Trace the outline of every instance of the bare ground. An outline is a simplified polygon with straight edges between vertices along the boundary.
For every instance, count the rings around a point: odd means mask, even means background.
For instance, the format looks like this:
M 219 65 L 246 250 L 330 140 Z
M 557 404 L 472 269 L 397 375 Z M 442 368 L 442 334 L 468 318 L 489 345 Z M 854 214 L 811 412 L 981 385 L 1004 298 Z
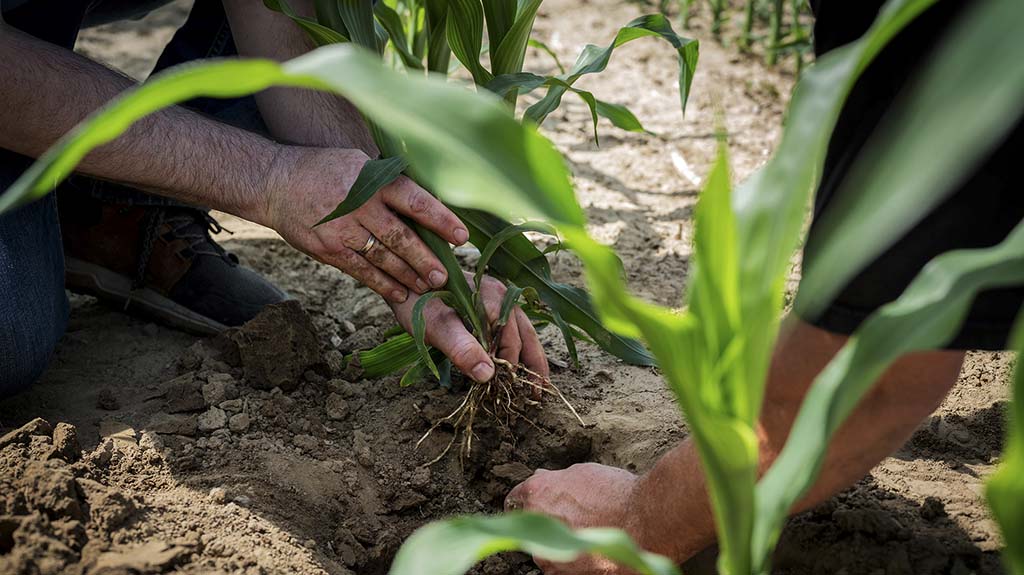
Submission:
M 113 311 L 89 298 L 74 296 L 71 326 L 47 374 L 31 391 L 0 403 L 0 429 L 15 429 L 36 418 L 73 424 L 85 455 L 80 456 L 65 427 L 36 422 L 0 441 L 0 573 L 384 573 L 398 544 L 417 526 L 452 513 L 497 511 L 506 491 L 536 467 L 558 468 L 589 459 L 642 472 L 687 433 L 685 425 L 655 370 L 627 366 L 583 344 L 580 370 L 557 369 L 553 379 L 594 427 L 583 430 L 566 410 L 551 402 L 530 414 L 535 426 L 520 421 L 514 441 L 485 426 L 464 466 L 453 456 L 431 467 L 421 467 L 449 440 L 450 430 L 440 430 L 417 451 L 414 444 L 434 420 L 454 409 L 461 397 L 424 383 L 402 390 L 394 377 L 362 382 L 338 367 L 340 353 L 374 344 L 391 321 L 387 310 L 372 293 L 341 274 L 294 252 L 271 231 L 224 215 L 224 245 L 294 295 L 305 310 L 283 308 L 228 336 L 205 341 Z M 568 155 L 594 234 L 620 251 L 635 292 L 663 304 L 678 306 L 687 274 L 693 204 L 715 153 L 715 115 L 724 117 L 737 181 L 764 162 L 776 141 L 793 78 L 707 40 L 686 120 L 679 116 L 672 50 L 652 39 L 620 47 L 607 73 L 582 84 L 603 99 L 628 104 L 656 136 L 625 134 L 603 124 L 600 148 L 591 141 L 587 110 L 575 102 L 548 120 L 546 132 Z M 971 353 L 958 384 L 939 411 L 921 426 L 910 442 L 857 485 L 791 522 L 778 549 L 776 573 L 829 573 L 999 573 L 997 531 L 982 501 L 982 483 L 998 461 L 1011 357 L 1007 354 Z M 639 5 L 611 0 L 548 0 L 537 22 L 538 34 L 569 62 L 585 42 L 607 43 L 616 27 L 639 14 Z M 141 78 L 188 8 L 179 1 L 139 22 L 121 23 L 84 32 L 79 49 Z M 525 556 L 508 555 L 485 562 L 478 573 L 535 573 Z M 559 279 L 580 283 L 579 266 L 569 254 L 559 253 L 552 262 Z M 554 333 L 542 334 L 550 356 L 568 364 L 565 346 Z M 548 60 L 532 56 L 532 69 L 550 69 Z M 693 34 L 706 39 L 706 25 L 698 18 Z

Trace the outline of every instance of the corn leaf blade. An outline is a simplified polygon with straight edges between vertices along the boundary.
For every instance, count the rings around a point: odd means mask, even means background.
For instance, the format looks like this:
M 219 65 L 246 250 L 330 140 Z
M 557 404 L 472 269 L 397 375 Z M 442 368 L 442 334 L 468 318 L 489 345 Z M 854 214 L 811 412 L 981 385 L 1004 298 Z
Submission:
M 558 520 L 537 514 L 525 513 L 511 513 L 488 517 L 464 516 L 429 524 L 414 532 L 400 549 L 389 571 L 389 575 L 462 575 L 482 558 L 499 552 L 522 551 L 547 560 L 565 562 L 590 552 L 602 555 L 643 575 L 678 575 L 679 571 L 672 562 L 663 557 L 642 551 L 622 531 L 611 529 L 591 529 L 572 531 Z
M 494 46 L 500 46 L 505 36 L 512 27 L 516 19 L 518 0 L 482 0 L 482 4 L 487 28 L 489 43 Z
M 291 19 L 307 33 L 317 46 L 322 46 L 331 44 L 348 42 L 350 40 L 346 36 L 309 18 L 303 17 L 294 12 L 287 0 L 264 0 L 264 5 L 270 9 L 283 14 L 287 16 Z
M 333 211 L 315 224 L 320 225 L 346 215 L 359 208 L 382 188 L 393 182 L 408 166 L 408 162 L 401 156 L 370 160 L 365 163 L 345 198 Z
M 613 42 L 605 48 L 593 45 L 587 45 L 568 74 L 560 77 L 571 87 L 582 75 L 599 73 L 605 70 L 615 48 L 638 38 L 647 37 L 660 38 L 670 43 L 676 50 L 679 63 L 679 85 L 681 109 L 684 113 L 698 59 L 699 47 L 698 41 L 678 36 L 672 29 L 667 19 L 661 13 L 638 17 L 619 30 Z M 559 106 L 562 97 L 567 90 L 563 85 L 552 85 L 545 96 L 527 109 L 525 116 L 538 124 L 543 123 L 547 116 Z
M 341 17 L 348 31 L 352 42 L 378 53 L 382 50 L 376 30 L 372 3 L 363 0 L 336 0 Z
M 601 349 L 633 365 L 654 365 L 654 358 L 641 342 L 611 330 L 603 323 L 588 293 L 576 287 L 554 281 L 546 257 L 522 234 L 505 241 L 498 247 L 488 263 L 499 275 L 520 286 L 533 288 L 545 304 L 569 323 L 579 327 L 592 338 Z M 470 241 L 478 247 L 488 245 L 495 236 L 511 224 L 497 217 L 481 211 L 456 208 L 455 212 L 466 225 L 470 233 Z
M 412 314 L 413 339 L 415 343 L 420 356 L 420 361 L 434 376 L 440 380 L 440 375 L 437 367 L 430 354 L 430 348 L 426 342 L 426 323 L 424 315 L 425 307 L 430 300 L 437 298 L 448 303 L 452 300 L 453 296 L 451 292 L 445 291 L 426 292 L 418 298 L 413 307 Z
M 1024 10 L 1018 0 L 990 0 L 978 3 L 951 29 L 906 97 L 895 105 L 868 143 L 818 224 L 824 242 L 805 254 L 805 274 L 797 306 L 799 311 L 813 318 L 848 280 L 958 188 L 959 184 L 1016 125 L 1024 110 L 1024 69 L 1018 56 L 1024 52 Z
M 1010 573 L 1014 575 L 1024 575 L 1024 506 L 1020 505 L 1024 499 L 1024 369 L 1019 358 L 1015 372 L 1012 392 L 1013 396 L 1008 417 L 1008 428 L 1003 460 L 999 468 L 986 482 L 986 499 L 1001 530 L 1005 544 L 1003 555 L 1004 561 Z M 1013 339 L 1018 358 L 1024 357 L 1024 313 L 1017 318 Z
M 483 67 L 480 61 L 484 23 L 483 9 L 479 0 L 449 0 L 447 23 L 447 40 L 452 52 L 473 77 L 475 84 L 484 85 L 492 79 L 492 74 Z
M 513 11 L 515 19 L 506 33 L 496 40 L 494 36 L 490 36 L 490 44 L 497 47 L 492 56 L 492 70 L 495 75 L 518 72 L 522 70 L 527 44 L 532 31 L 535 17 L 542 0 L 524 0 L 517 14 Z M 500 3 L 515 4 L 515 0 L 492 0 Z M 485 6 L 489 3 L 485 0 Z
M 349 360 L 356 359 L 363 372 L 363 377 L 372 379 L 388 375 L 411 365 L 418 360 L 419 354 L 415 342 L 410 334 L 403 332 L 388 339 L 370 350 L 359 350 L 350 355 Z
M 383 2 L 377 2 L 373 9 L 373 13 L 387 34 L 395 50 L 406 67 L 413 69 L 422 70 L 423 66 L 421 59 L 414 54 L 408 44 L 403 24 L 398 13 Z
M 790 508 L 813 483 L 821 466 L 830 437 L 886 368 L 901 355 L 915 351 L 940 348 L 954 337 L 976 294 L 981 290 L 1024 285 L 1024 222 L 1001 243 L 989 248 L 948 252 L 931 261 L 897 300 L 881 308 L 867 319 L 814 382 L 803 403 L 790 435 L 798 440 L 787 443 L 775 463 L 758 485 L 757 525 L 753 542 L 755 556 L 764 558 L 776 542 L 780 528 Z
M 501 230 L 490 239 L 481 251 L 477 262 L 474 280 L 477 291 L 479 291 L 482 279 L 486 272 L 487 266 L 499 248 L 506 242 L 516 237 L 521 237 L 524 232 L 531 231 L 549 234 L 557 237 L 557 232 L 553 226 L 540 222 L 527 222 L 522 224 L 512 224 Z

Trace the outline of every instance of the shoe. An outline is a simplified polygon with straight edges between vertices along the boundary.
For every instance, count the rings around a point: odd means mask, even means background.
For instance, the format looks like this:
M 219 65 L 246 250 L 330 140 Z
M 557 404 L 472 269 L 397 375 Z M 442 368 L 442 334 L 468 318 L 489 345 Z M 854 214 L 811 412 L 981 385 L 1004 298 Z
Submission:
M 182 207 L 125 206 L 101 203 L 83 194 L 65 194 L 60 197 L 60 219 L 65 255 L 67 288 L 75 293 L 91 295 L 119 306 L 128 312 L 143 315 L 170 326 L 201 335 L 215 334 L 227 328 L 240 325 L 256 316 L 265 306 L 289 299 L 288 295 L 258 274 L 240 265 L 237 257 L 213 241 L 210 234 L 222 231 L 221 226 L 204 210 Z

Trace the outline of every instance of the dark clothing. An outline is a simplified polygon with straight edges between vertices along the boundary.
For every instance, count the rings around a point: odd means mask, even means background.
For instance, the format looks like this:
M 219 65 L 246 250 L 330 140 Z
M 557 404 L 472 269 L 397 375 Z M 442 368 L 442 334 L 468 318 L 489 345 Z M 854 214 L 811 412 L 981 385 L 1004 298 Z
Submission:
M 38 378 L 46 367 L 67 323 L 69 308 L 64 286 L 64 256 L 58 219 L 58 193 L 0 216 L 0 387 L 0 397 L 11 395 Z M 141 7 L 151 8 L 166 2 L 118 0 L 38 0 L 22 1 L 0 0 L 0 9 L 7 24 L 53 44 L 72 49 L 80 28 L 94 18 L 108 22 L 119 14 L 129 17 L 139 16 Z M 164 50 L 155 71 L 183 62 L 211 57 L 235 55 L 235 49 L 221 3 L 217 0 L 197 0 L 187 21 Z M 178 205 L 173 201 L 109 183 L 75 175 L 64 184 L 70 193 L 86 193 L 110 203 L 157 206 Z M 228 123 L 260 132 L 266 131 L 252 97 L 228 100 L 199 99 L 189 103 L 190 107 Z M 31 163 L 31 159 L 0 148 L 0 193 L 7 189 Z
M 1018 124 L 995 152 L 985 159 L 955 192 L 847 284 L 828 309 L 816 318 L 804 318 L 829 331 L 851 334 L 875 309 L 896 299 L 929 261 L 944 252 L 956 249 L 988 247 L 999 243 L 1024 217 L 1024 191 L 1014 175 L 1024 154 L 1024 122 Z M 815 219 L 828 208 L 857 156 L 897 96 L 909 85 L 945 32 L 972 3 L 955 0 L 941 0 L 912 23 L 887 45 L 857 82 L 842 111 L 832 136 L 815 202 Z M 948 347 L 952 349 L 1005 349 L 1010 330 L 1024 299 L 1024 288 L 990 290 L 979 294 L 961 330 Z M 815 48 L 818 55 L 856 39 L 868 29 L 884 2 L 880 0 L 812 0 L 816 15 Z M 805 253 L 813 253 L 818 241 L 817 228 L 812 224 Z

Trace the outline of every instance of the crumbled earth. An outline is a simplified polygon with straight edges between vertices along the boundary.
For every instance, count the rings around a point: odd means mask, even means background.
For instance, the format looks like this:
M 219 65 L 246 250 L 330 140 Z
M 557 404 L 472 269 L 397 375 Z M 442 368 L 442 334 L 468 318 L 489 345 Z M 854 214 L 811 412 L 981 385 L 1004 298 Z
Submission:
M 219 239 L 245 263 L 284 287 L 297 301 L 269 310 L 247 326 L 202 340 L 118 313 L 89 298 L 73 296 L 71 324 L 49 371 L 31 391 L 0 403 L 0 458 L 0 573 L 385 573 L 397 546 L 420 524 L 455 513 L 495 513 L 508 490 L 537 467 L 560 468 L 588 459 L 641 472 L 686 435 L 686 426 L 656 370 L 624 365 L 584 343 L 580 345 L 580 368 L 556 367 L 552 378 L 589 425 L 583 429 L 563 405 L 549 400 L 515 423 L 513 435 L 480 421 L 470 458 L 448 457 L 424 467 L 451 440 L 452 428 L 441 426 L 417 450 L 416 443 L 436 420 L 450 413 L 461 401 L 461 381 L 449 392 L 426 382 L 402 389 L 395 377 L 362 381 L 342 363 L 344 353 L 374 345 L 394 322 L 380 299 L 339 272 L 298 254 L 268 230 L 219 214 L 231 234 Z M 635 293 L 665 305 L 679 304 L 687 276 L 693 207 L 701 178 L 714 160 L 716 114 L 725 118 L 736 179 L 746 177 L 767 158 L 778 136 L 792 77 L 706 40 L 686 117 L 680 119 L 674 76 L 675 56 L 667 45 L 648 38 L 618 48 L 607 73 L 579 84 L 604 99 L 627 104 L 656 136 L 624 133 L 602 124 L 601 147 L 594 146 L 586 108 L 573 101 L 546 122 L 545 132 L 567 154 L 595 236 L 618 249 Z M 998 463 L 1012 358 L 1007 354 L 971 353 L 957 387 L 907 444 L 856 486 L 790 522 L 777 552 L 775 572 L 782 574 L 999 574 L 999 534 L 982 501 L 982 484 Z M 642 6 L 617 0 L 547 0 L 537 21 L 538 35 L 567 61 L 587 42 L 607 42 Z M 139 22 L 119 23 L 83 32 L 80 49 L 139 78 L 147 73 L 157 52 L 183 18 L 189 3 L 180 0 Z M 486 561 L 475 573 L 524 575 L 539 573 L 526 556 L 506 555 Z M 580 267 L 571 255 L 559 251 L 550 257 L 558 279 L 581 285 Z M 549 330 L 541 334 L 550 357 L 560 366 L 571 365 L 563 342 Z M 709 552 L 685 566 L 688 573 L 711 573 Z M 530 53 L 528 69 L 551 71 L 550 61 Z M 708 28 L 700 16 L 692 33 L 705 40 Z

